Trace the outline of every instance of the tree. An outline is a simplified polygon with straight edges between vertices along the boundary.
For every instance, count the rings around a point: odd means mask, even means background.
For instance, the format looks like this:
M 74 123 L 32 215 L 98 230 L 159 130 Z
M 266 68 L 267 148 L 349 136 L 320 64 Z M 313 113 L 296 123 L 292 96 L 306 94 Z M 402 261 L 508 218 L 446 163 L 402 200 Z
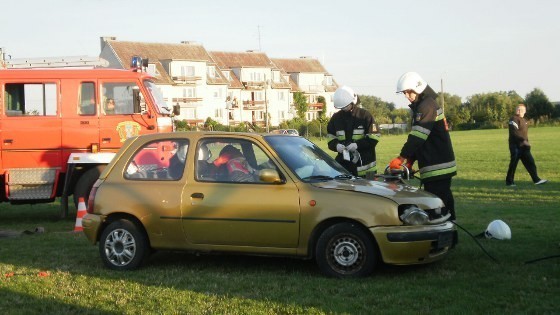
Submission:
M 324 120 L 326 115 L 326 109 L 327 111 L 326 105 L 326 101 L 325 97 L 321 96 L 318 96 L 317 101 L 319 103 L 323 104 L 321 111 L 318 114 L 319 121 L 320 120 Z
M 395 107 L 393 103 L 388 103 L 382 100 L 378 97 L 373 96 L 359 95 L 361 106 L 369 112 L 371 113 L 375 120 L 377 124 L 386 123 L 391 123 L 391 113 Z
M 448 93 L 443 92 L 443 100 L 441 92 L 438 95 L 437 101 L 438 105 L 444 109 L 445 116 L 448 122 L 453 125 L 457 125 L 468 122 L 471 116 L 465 117 L 464 113 L 466 110 L 463 106 L 461 101 L 461 97 L 456 95 L 452 95 Z
M 293 97 L 294 99 L 294 103 L 298 117 L 303 120 L 305 120 L 305 115 L 308 110 L 309 106 L 307 100 L 305 96 L 302 92 L 295 92 Z
M 526 99 L 527 110 L 527 114 L 528 118 L 532 119 L 536 125 L 541 119 L 548 119 L 552 117 L 554 111 L 554 107 L 542 90 L 535 88 L 534 90 L 527 94 Z
M 478 123 L 483 123 L 487 126 L 492 125 L 496 127 L 499 126 L 503 126 L 510 116 L 514 111 L 514 109 L 522 100 L 515 91 L 506 92 L 502 91 L 500 92 L 495 92 L 471 95 L 467 100 L 466 107 L 469 109 L 471 118 Z

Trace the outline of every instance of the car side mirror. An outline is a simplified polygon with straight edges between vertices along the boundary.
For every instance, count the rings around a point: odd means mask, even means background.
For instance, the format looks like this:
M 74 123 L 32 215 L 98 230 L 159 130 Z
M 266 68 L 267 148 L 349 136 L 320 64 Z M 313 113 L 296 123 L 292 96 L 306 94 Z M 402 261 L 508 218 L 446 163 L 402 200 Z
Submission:
M 273 169 L 263 169 L 259 171 L 259 178 L 262 182 L 276 184 L 282 184 L 283 182 L 277 170 Z

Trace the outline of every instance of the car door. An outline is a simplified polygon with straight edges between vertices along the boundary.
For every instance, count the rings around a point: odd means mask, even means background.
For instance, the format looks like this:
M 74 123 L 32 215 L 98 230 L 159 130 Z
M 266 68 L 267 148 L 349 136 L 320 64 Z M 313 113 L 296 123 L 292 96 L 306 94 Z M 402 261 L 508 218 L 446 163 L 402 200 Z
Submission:
M 194 171 L 194 181 L 185 186 L 183 193 L 182 217 L 184 230 L 188 242 L 216 246 L 226 250 L 250 251 L 256 247 L 265 248 L 272 252 L 279 248 L 293 249 L 298 245 L 299 237 L 300 213 L 298 189 L 294 183 L 288 180 L 281 184 L 264 183 L 256 179 L 252 182 L 239 182 L 229 181 L 215 169 L 214 176 L 202 177 L 202 172 L 210 166 L 216 169 L 215 162 L 221 158 L 219 153 L 225 146 L 232 145 L 246 148 L 245 155 L 252 154 L 252 167 L 258 172 L 259 168 L 278 168 L 270 158 L 270 154 L 256 143 L 246 140 L 230 138 L 207 138 L 199 141 L 196 152 L 197 156 Z M 213 154 L 208 160 L 202 152 L 202 147 L 210 147 Z

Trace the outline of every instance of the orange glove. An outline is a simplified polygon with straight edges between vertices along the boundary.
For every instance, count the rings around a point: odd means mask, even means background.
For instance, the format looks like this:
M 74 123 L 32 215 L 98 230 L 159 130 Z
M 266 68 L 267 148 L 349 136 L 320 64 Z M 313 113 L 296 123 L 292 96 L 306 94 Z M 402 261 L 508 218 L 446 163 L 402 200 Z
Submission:
M 400 169 L 404 160 L 405 159 L 399 156 L 400 157 L 395 158 L 390 162 L 389 167 L 391 169 Z

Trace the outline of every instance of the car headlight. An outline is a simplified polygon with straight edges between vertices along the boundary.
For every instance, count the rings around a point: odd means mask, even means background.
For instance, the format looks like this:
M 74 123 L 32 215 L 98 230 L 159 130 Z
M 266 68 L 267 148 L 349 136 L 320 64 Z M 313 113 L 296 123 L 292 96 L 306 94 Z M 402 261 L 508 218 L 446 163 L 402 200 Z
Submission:
M 405 224 L 412 225 L 423 225 L 429 223 L 429 217 L 427 213 L 419 208 L 415 205 L 406 205 L 404 209 L 400 214 L 400 218 Z

